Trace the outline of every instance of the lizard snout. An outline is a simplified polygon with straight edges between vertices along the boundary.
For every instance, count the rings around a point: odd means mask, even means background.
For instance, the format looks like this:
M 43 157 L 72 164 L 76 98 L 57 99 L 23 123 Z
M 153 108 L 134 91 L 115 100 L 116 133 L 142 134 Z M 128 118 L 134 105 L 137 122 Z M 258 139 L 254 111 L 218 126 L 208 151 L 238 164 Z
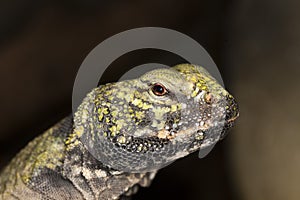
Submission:
M 222 139 L 227 135 L 228 129 L 232 127 L 233 126 L 236 119 L 238 118 L 239 114 L 239 109 L 238 105 L 233 96 L 229 94 L 230 95 L 226 95 L 226 108 L 225 123 L 223 129 L 221 133 L 220 139 Z
M 226 98 L 227 103 L 226 108 L 226 115 L 225 119 L 228 123 L 233 122 L 234 122 L 239 115 L 239 111 L 237 102 L 235 100 L 232 95 L 227 95 Z

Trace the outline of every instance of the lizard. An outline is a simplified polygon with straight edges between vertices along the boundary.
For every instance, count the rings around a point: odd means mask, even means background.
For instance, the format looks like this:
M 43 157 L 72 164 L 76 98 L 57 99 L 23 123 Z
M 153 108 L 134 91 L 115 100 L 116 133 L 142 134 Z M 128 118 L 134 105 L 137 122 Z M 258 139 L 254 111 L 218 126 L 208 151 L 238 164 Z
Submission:
M 139 186 L 148 187 L 158 170 L 178 159 L 186 156 L 196 151 L 213 145 L 224 137 L 239 115 L 238 106 L 233 96 L 226 90 L 202 67 L 191 64 L 180 64 L 173 67 L 152 70 L 135 79 L 101 85 L 91 90 L 82 101 L 75 113 L 65 118 L 33 140 L 13 158 L 0 174 L 0 198 L 4 200 L 9 199 L 47 199 L 51 200 L 76 199 L 92 200 L 97 199 L 127 199 L 136 192 Z

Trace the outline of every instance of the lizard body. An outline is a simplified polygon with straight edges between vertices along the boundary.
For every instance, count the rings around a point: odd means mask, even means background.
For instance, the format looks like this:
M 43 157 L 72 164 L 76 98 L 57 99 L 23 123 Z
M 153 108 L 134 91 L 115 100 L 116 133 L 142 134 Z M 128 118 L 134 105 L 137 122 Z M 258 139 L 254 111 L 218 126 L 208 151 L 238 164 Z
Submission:
M 139 78 L 115 83 L 109 83 L 93 89 L 86 97 L 73 116 L 69 116 L 29 143 L 10 163 L 2 172 L 0 176 L 0 199 L 85 199 L 89 200 L 100 199 L 124 199 L 136 192 L 138 186 L 148 186 L 158 170 L 168 164 L 197 150 L 210 146 L 223 137 L 238 115 L 237 105 L 233 97 L 223 88 L 201 67 L 188 64 L 182 64 L 169 69 L 161 69 L 150 71 Z

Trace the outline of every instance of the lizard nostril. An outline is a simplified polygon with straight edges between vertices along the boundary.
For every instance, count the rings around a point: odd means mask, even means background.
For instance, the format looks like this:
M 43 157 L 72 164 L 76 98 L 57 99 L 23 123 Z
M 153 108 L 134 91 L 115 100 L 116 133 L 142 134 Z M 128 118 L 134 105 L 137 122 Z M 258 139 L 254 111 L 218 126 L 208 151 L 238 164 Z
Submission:
M 212 102 L 212 94 L 209 92 L 207 92 L 204 97 L 204 99 L 207 104 L 211 104 Z

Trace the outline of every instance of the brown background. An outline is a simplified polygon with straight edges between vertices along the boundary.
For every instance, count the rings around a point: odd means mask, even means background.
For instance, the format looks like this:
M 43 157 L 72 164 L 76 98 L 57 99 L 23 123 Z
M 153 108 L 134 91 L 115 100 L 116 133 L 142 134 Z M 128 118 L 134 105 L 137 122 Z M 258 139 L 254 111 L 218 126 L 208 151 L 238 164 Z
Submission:
M 300 200 L 300 146 L 299 103 L 300 25 L 299 2 L 291 0 L 284 1 L 270 0 L 252 1 L 248 0 L 158 1 L 126 1 L 115 0 L 107 2 L 92 0 L 80 0 L 46 1 L 28 0 L 21 3 L 15 0 L 5 0 L 0 2 L 0 126 L 0 166 L 2 167 L 29 141 L 63 117 L 71 112 L 71 99 L 73 83 L 78 69 L 85 56 L 99 43 L 112 35 L 131 28 L 147 26 L 156 26 L 170 28 L 184 33 L 195 39 L 209 52 L 221 71 L 226 87 L 236 98 L 240 105 L 241 113 L 236 125 L 227 138 L 219 144 L 215 148 L 208 156 L 201 160 L 194 154 L 175 163 L 160 171 L 151 188 L 143 189 L 132 199 L 209 199 L 243 199 L 247 200 L 280 199 Z M 176 64 L 181 60 L 165 52 L 144 50 L 123 56 L 113 64 L 103 80 L 108 81 L 116 80 L 118 70 L 138 64 L 163 60 L 166 64 Z

